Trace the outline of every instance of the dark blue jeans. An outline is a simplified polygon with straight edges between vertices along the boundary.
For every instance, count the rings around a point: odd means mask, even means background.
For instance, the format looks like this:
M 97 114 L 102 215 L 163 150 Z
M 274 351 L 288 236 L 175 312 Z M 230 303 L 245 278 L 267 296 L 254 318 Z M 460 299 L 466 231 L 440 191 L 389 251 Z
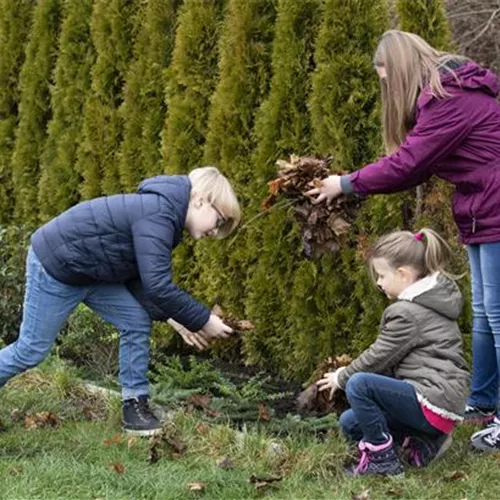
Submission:
M 416 391 L 410 383 L 389 377 L 371 373 L 356 373 L 348 381 L 346 387 L 346 394 L 351 408 L 340 415 L 340 427 L 347 438 L 356 441 L 364 440 L 377 445 L 387 441 L 387 435 L 391 434 L 396 442 L 402 442 L 406 436 L 413 436 L 424 435 L 428 438 L 435 439 L 445 436 L 442 432 L 430 425 L 424 415 L 417 397 Z
M 468 402 L 469 405 L 487 408 L 500 408 L 499 399 L 500 361 L 500 242 L 471 245 L 467 247 L 469 255 L 471 274 L 473 320 L 473 353 L 471 391 Z

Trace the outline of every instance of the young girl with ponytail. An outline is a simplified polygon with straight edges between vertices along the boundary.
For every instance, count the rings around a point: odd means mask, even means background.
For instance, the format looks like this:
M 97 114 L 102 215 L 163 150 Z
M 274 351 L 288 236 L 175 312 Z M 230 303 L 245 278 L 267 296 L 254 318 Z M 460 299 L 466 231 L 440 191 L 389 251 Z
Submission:
M 371 273 L 378 287 L 394 302 L 384 311 L 378 336 L 374 343 L 348 366 L 326 374 L 318 383 L 320 390 L 345 390 L 351 408 L 340 416 L 340 426 L 347 438 L 358 442 L 361 453 L 358 465 L 345 470 L 350 475 L 398 475 L 403 473 L 402 462 L 395 449 L 395 444 L 400 448 L 405 462 L 416 467 L 423 467 L 446 451 L 451 444 L 451 431 L 462 419 L 468 392 L 469 373 L 463 355 L 461 333 L 456 321 L 461 312 L 463 302 L 461 294 L 452 276 L 444 269 L 450 250 L 445 241 L 433 230 L 425 228 L 416 234 L 406 231 L 398 231 L 382 236 L 371 249 L 368 262 Z

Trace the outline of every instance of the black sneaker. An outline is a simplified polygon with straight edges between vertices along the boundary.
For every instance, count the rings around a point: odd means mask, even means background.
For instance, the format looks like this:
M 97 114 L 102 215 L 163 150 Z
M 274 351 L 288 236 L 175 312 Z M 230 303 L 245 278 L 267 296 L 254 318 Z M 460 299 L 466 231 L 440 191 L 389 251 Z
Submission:
M 487 424 L 493 421 L 495 417 L 496 409 L 492 408 L 483 408 L 467 405 L 465 409 L 464 416 L 463 424 L 468 425 L 478 425 Z
M 490 452 L 500 452 L 500 419 L 496 418 L 493 422 L 489 424 L 486 428 L 473 434 L 471 437 L 471 442 L 473 447 L 478 450 Z
M 134 398 L 123 401 L 123 420 L 122 422 L 124 431 L 130 434 L 140 436 L 149 436 L 157 434 L 161 431 L 162 427 L 160 422 L 150 409 L 148 401 L 148 396 L 139 396 L 138 398 Z

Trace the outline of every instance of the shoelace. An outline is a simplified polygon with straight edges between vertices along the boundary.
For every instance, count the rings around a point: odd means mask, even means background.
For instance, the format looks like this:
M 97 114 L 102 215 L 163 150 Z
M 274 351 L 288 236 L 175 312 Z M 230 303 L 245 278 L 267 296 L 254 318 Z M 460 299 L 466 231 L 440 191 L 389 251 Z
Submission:
M 355 470 L 357 474 L 364 473 L 367 469 L 370 462 L 370 459 L 369 452 L 365 450 L 363 450 L 361 454 L 360 460 Z
M 497 427 L 493 429 L 491 433 L 486 436 L 485 435 L 484 441 L 485 441 L 492 446 L 496 446 L 497 442 L 500 441 L 500 424 L 493 424 L 492 427 Z
M 417 467 L 423 467 L 423 461 L 419 449 L 411 438 L 411 437 L 407 436 L 404 440 L 402 446 L 403 450 L 408 449 L 409 451 L 407 460 L 411 464 Z
M 150 420 L 155 417 L 150 408 L 147 401 L 141 400 L 135 400 L 134 399 L 133 404 L 137 409 L 137 413 L 139 417 L 142 421 L 146 422 Z

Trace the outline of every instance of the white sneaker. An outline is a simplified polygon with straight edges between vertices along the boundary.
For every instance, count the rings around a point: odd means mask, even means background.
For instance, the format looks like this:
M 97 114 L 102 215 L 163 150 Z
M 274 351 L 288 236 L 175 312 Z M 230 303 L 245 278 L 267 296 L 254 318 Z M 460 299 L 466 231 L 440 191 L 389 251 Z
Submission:
M 488 425 L 485 429 L 478 431 L 471 436 L 471 443 L 473 447 L 477 449 L 482 451 L 493 452 L 500 452 L 500 420 L 497 416 L 493 422 Z

